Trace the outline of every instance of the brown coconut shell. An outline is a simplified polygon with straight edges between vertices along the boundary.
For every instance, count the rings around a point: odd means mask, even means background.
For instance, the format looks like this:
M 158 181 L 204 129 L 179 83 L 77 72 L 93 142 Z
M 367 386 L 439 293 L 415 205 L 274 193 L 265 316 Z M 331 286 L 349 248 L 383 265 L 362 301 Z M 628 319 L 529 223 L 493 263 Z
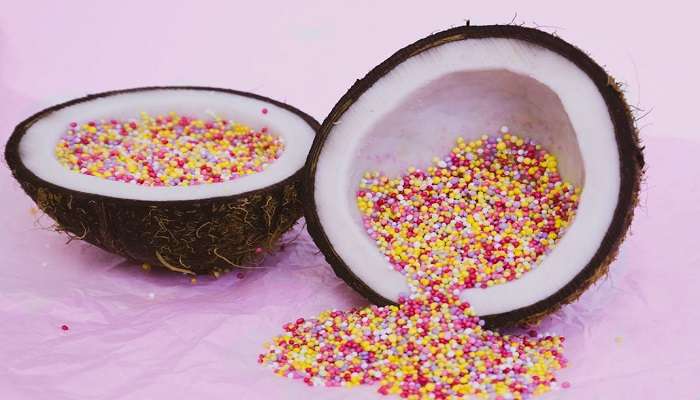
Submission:
M 314 191 L 316 166 L 324 144 L 332 128 L 360 96 L 383 76 L 409 58 L 427 50 L 451 42 L 481 38 L 506 38 L 522 40 L 550 50 L 568 59 L 584 72 L 597 87 L 607 106 L 615 131 L 620 161 L 621 188 L 613 218 L 600 246 L 589 262 L 576 277 L 554 294 L 531 305 L 504 313 L 482 316 L 490 327 L 500 327 L 536 323 L 546 316 L 556 311 L 566 304 L 573 302 L 598 279 L 607 274 L 610 263 L 614 260 L 627 233 L 633 217 L 645 164 L 633 115 L 618 84 L 606 71 L 581 50 L 556 36 L 533 28 L 511 25 L 472 26 L 468 24 L 430 35 L 400 50 L 373 69 L 363 78 L 357 81 L 338 102 L 324 121 L 310 151 L 304 180 L 305 186 L 303 197 L 307 227 L 311 235 L 338 277 L 344 280 L 354 289 L 373 303 L 379 305 L 394 304 L 388 299 L 383 297 L 358 278 L 335 251 L 325 232 L 316 210 Z
M 256 94 L 217 88 L 216 87 L 145 87 L 94 94 L 48 108 L 28 118 L 17 126 L 6 145 L 5 158 L 13 174 L 24 190 L 36 203 L 38 207 L 55 221 L 57 230 L 64 231 L 72 238 L 83 240 L 110 252 L 118 254 L 134 262 L 160 266 L 179 272 L 190 274 L 215 273 L 239 267 L 245 267 L 273 248 L 278 239 L 303 215 L 299 192 L 303 167 L 284 180 L 273 185 L 237 195 L 196 200 L 168 201 L 144 201 L 118 198 L 71 190 L 39 178 L 23 164 L 18 149 L 22 137 L 35 122 L 58 110 L 76 104 L 118 94 L 162 89 L 175 90 L 201 90 L 223 92 L 257 99 L 280 107 L 297 115 L 317 132 L 319 125 L 312 117 L 289 105 Z

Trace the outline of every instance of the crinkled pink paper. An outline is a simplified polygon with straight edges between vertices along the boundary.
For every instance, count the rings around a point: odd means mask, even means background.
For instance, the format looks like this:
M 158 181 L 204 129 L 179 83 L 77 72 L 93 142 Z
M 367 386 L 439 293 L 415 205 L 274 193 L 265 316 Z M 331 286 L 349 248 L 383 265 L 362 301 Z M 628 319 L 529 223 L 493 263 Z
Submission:
M 443 2 L 439 7 L 412 8 L 403 3 L 353 1 L 354 6 L 306 0 L 297 2 L 169 1 L 70 2 L 0 1 L 0 143 L 4 143 L 15 123 L 51 103 L 97 91 L 155 84 L 207 84 L 258 92 L 285 100 L 321 119 L 352 82 L 395 50 L 432 31 L 472 18 L 472 23 L 509 22 L 518 11 L 517 22 L 546 24 L 608 65 L 619 78 L 630 82 L 631 99 L 636 105 L 643 89 L 646 103 L 657 108 L 642 122 L 649 167 L 632 231 L 609 275 L 579 300 L 548 319 L 540 329 L 565 335 L 570 366 L 559 375 L 572 386 L 541 398 L 546 399 L 700 399 L 700 341 L 696 336 L 700 323 L 700 264 L 698 227 L 700 220 L 700 146 L 694 120 L 687 118 L 697 107 L 696 92 L 698 61 L 691 44 L 683 45 L 698 13 L 655 3 L 583 2 L 554 8 L 551 3 L 493 2 Z M 326 309 L 365 305 L 364 300 L 336 278 L 302 228 L 299 238 L 240 279 L 233 273 L 216 280 L 204 278 L 194 285 L 185 277 L 153 271 L 149 273 L 110 254 L 48 230 L 51 221 L 30 214 L 33 205 L 4 167 L 0 168 L 0 256 L 0 400 L 89 400 L 380 399 L 373 387 L 346 389 L 309 388 L 301 382 L 277 377 L 255 362 L 264 342 L 280 332 L 282 323 Z M 667 138 L 668 133 L 694 137 L 696 141 Z

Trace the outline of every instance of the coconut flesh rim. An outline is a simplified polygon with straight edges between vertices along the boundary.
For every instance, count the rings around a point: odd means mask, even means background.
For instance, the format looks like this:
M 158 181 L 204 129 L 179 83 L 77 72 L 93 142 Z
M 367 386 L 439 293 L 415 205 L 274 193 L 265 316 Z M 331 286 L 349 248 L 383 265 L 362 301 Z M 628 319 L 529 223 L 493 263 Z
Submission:
M 302 168 L 315 134 L 313 128 L 297 114 L 263 100 L 234 93 L 203 89 L 159 88 L 120 92 L 76 103 L 52 112 L 33 123 L 27 130 L 19 143 L 19 155 L 26 168 L 43 180 L 68 189 L 118 198 L 155 201 L 194 200 L 235 195 L 266 187 L 284 180 Z M 266 126 L 270 133 L 284 139 L 284 149 L 280 157 L 269 165 L 263 171 L 224 182 L 182 186 L 153 187 L 109 180 L 71 171 L 59 163 L 54 153 L 56 144 L 71 122 L 83 123 L 93 120 L 116 118 L 121 120 L 140 119 L 140 112 L 146 112 L 152 116 L 173 112 L 190 117 L 211 119 L 215 116 L 241 123 L 258 130 Z M 266 114 L 261 113 L 264 107 L 268 110 Z
M 451 42 L 431 48 L 409 58 L 375 82 L 344 112 L 329 132 L 318 159 L 314 179 L 314 199 L 319 220 L 328 239 L 336 253 L 357 277 L 379 295 L 393 301 L 409 290 L 404 276 L 393 269 L 364 230 L 355 197 L 362 174 L 369 170 L 378 170 L 393 177 L 403 174 L 409 166 L 426 168 L 434 156 L 442 157 L 450 151 L 459 136 L 471 141 L 485 134 L 495 135 L 503 125 L 509 126 L 511 133 L 534 140 L 558 158 L 560 174 L 565 179 L 583 188 L 576 216 L 558 243 L 539 265 L 516 280 L 485 289 L 477 288 L 463 290 L 462 295 L 479 315 L 499 314 L 531 305 L 559 291 L 585 267 L 597 251 L 611 223 L 620 191 L 620 163 L 614 129 L 605 101 L 591 79 L 572 62 L 551 50 L 522 40 L 506 38 L 475 38 Z

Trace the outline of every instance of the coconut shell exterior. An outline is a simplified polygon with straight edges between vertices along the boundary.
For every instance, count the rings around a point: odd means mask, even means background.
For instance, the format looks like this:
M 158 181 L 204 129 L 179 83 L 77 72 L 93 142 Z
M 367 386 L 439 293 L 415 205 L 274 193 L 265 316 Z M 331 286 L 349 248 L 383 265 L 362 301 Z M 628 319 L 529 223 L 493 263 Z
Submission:
M 254 94 L 230 90 L 204 87 L 149 87 L 101 93 L 60 104 L 42 111 L 22 122 L 15 129 L 6 146 L 5 153 L 6 160 L 13 174 L 24 190 L 36 203 L 38 207 L 55 221 L 57 230 L 66 232 L 71 238 L 80 239 L 135 262 L 164 267 L 174 271 L 191 274 L 215 273 L 239 267 L 244 268 L 275 247 L 277 241 L 303 214 L 299 193 L 302 168 L 286 179 L 271 186 L 236 195 L 198 200 L 166 201 L 146 201 L 116 198 L 71 190 L 41 179 L 24 166 L 19 153 L 19 143 L 29 127 L 50 113 L 71 105 L 113 95 L 158 89 L 178 90 L 182 89 L 215 91 L 253 98 L 278 106 L 298 115 L 317 132 L 319 125 L 312 117 L 286 104 Z
M 504 313 L 482 316 L 491 328 L 537 323 L 543 318 L 575 300 L 598 279 L 607 274 L 610 263 L 614 260 L 630 226 L 636 205 L 645 163 L 634 118 L 616 81 L 600 66 L 581 50 L 554 35 L 532 28 L 510 25 L 472 26 L 468 24 L 431 35 L 400 50 L 369 72 L 364 78 L 357 81 L 339 101 L 324 121 L 311 149 L 307 163 L 304 198 L 307 227 L 314 240 L 337 275 L 374 304 L 385 305 L 394 303 L 377 293 L 354 274 L 352 270 L 335 251 L 325 232 L 316 212 L 314 188 L 316 166 L 325 141 L 333 127 L 360 96 L 376 82 L 407 59 L 431 48 L 457 41 L 484 38 L 504 38 L 522 40 L 550 50 L 568 59 L 586 73 L 598 89 L 607 106 L 614 128 L 619 153 L 621 186 L 613 219 L 597 251 L 576 277 L 554 294 L 534 304 Z

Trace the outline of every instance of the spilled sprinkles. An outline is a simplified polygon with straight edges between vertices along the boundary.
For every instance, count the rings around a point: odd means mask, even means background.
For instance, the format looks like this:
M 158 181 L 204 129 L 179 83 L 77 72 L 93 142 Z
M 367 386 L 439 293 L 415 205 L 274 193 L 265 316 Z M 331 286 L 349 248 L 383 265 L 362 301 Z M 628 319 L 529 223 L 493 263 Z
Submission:
M 262 171 L 281 156 L 284 146 L 282 138 L 269 133 L 267 128 L 256 130 L 228 119 L 216 118 L 209 120 L 193 118 L 172 112 L 164 116 L 153 117 L 142 112 L 140 120 L 107 120 L 91 121 L 84 124 L 72 123 L 60 138 L 55 148 L 55 154 L 59 162 L 72 171 L 111 180 L 148 186 L 186 186 L 199 184 L 224 182 Z M 266 114 L 268 109 L 262 109 L 262 113 Z
M 400 297 L 397 305 L 340 311 L 331 309 L 312 319 L 300 318 L 283 326 L 284 332 L 268 344 L 258 360 L 279 375 L 302 380 L 310 386 L 349 387 L 364 384 L 376 385 L 379 394 L 411 399 L 453 399 L 469 397 L 503 399 L 525 399 L 569 384 L 558 385 L 555 372 L 568 364 L 562 352 L 565 338 L 531 331 L 523 335 L 508 335 L 485 329 L 483 322 L 459 295 L 466 288 L 486 288 L 516 279 L 534 268 L 559 239 L 575 214 L 580 189 L 562 180 L 558 173 L 556 158 L 534 142 L 508 134 L 504 126 L 501 136 L 486 137 L 470 142 L 459 139 L 450 153 L 425 170 L 410 168 L 404 176 L 392 179 L 374 171 L 366 173 L 357 192 L 357 205 L 363 217 L 364 228 L 394 269 L 406 276 L 410 292 Z

